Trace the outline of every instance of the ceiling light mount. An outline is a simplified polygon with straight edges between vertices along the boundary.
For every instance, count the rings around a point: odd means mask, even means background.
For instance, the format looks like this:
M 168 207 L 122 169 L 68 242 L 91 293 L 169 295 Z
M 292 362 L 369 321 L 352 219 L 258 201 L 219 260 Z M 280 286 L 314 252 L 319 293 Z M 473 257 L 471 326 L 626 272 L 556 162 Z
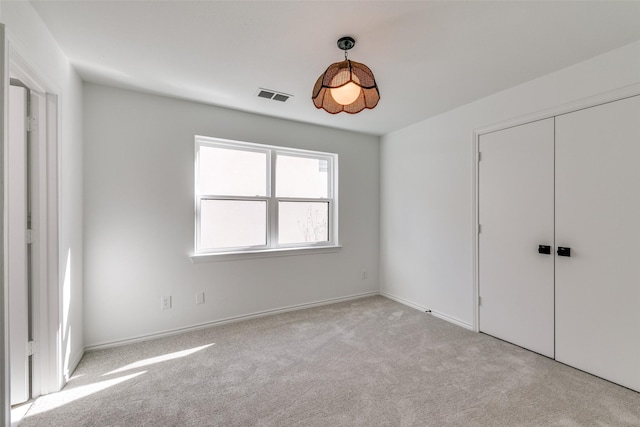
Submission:
M 316 108 L 324 110 L 332 114 L 343 112 L 354 114 L 359 112 L 366 108 L 371 109 L 375 107 L 380 99 L 379 91 L 372 72 L 366 65 L 347 59 L 347 51 L 355 47 L 355 38 L 348 36 L 344 36 L 337 41 L 337 45 L 345 54 L 345 60 L 331 64 L 317 80 L 312 93 L 312 99 Z
M 337 42 L 337 46 L 342 50 L 346 51 L 352 49 L 355 45 L 355 39 L 349 36 L 345 36 L 340 38 Z

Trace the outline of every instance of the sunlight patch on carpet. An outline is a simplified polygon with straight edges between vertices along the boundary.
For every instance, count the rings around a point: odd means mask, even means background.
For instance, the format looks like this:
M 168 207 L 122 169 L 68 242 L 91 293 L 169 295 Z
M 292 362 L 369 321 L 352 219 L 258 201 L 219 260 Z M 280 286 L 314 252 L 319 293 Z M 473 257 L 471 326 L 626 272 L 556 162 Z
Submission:
M 37 405 L 33 405 L 25 418 L 29 417 L 55 409 L 75 401 L 107 389 L 114 386 L 130 380 L 146 373 L 148 371 L 143 371 L 112 379 L 72 388 L 64 389 L 62 391 L 38 398 Z
M 151 365 L 188 356 L 197 352 L 201 351 L 216 344 L 214 343 L 209 344 L 181 351 L 170 353 L 163 355 L 141 360 L 127 365 L 104 374 L 101 376 L 107 376 L 118 373 Z

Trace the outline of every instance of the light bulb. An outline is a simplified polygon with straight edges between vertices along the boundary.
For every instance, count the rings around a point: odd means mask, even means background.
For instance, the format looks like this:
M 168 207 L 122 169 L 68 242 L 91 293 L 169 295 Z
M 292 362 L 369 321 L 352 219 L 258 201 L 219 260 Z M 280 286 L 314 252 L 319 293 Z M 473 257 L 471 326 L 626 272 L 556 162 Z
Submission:
M 355 74 L 352 74 L 352 81 L 343 86 L 336 88 L 330 90 L 331 95 L 338 104 L 345 105 L 352 104 L 359 96 L 361 91 L 361 87 L 357 85 L 361 82 Z M 338 73 L 331 81 L 332 86 L 343 83 L 349 79 L 349 70 L 345 68 Z

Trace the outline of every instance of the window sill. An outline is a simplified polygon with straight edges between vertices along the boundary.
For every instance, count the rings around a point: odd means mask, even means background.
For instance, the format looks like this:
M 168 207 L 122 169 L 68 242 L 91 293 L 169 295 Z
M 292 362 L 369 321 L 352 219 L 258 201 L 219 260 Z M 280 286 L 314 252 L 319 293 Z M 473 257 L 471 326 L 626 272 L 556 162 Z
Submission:
M 286 248 L 236 252 L 193 254 L 190 255 L 191 262 L 195 264 L 200 263 L 241 260 L 248 259 L 276 257 L 304 255 L 313 255 L 317 254 L 339 252 L 343 246 L 335 245 L 333 246 L 310 247 L 296 248 Z

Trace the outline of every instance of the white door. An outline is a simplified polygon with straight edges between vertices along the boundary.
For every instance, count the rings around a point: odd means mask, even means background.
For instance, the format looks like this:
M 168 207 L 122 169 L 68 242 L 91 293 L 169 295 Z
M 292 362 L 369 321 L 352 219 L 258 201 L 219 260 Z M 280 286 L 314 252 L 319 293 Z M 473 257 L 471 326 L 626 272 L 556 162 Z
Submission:
M 25 88 L 11 85 L 9 96 L 9 133 L 7 155 L 7 212 L 8 234 L 7 273 L 9 289 L 9 332 L 11 392 L 11 405 L 24 402 L 29 399 L 29 358 L 27 352 L 27 347 L 29 330 L 28 291 L 27 217 L 27 130 L 26 125 L 28 92 Z
M 479 311 L 479 321 L 480 331 L 550 357 L 554 357 L 554 236 L 553 232 L 554 226 L 554 119 L 551 118 L 479 136 L 479 148 L 481 159 L 479 166 L 479 221 L 481 228 L 479 239 L 479 293 L 481 300 Z M 539 253 L 539 245 L 549 246 L 550 254 Z
M 556 359 L 562 362 L 625 386 L 640 391 L 640 96 L 618 101 L 556 117 L 556 241 L 558 246 L 570 247 L 570 257 L 556 256 Z

